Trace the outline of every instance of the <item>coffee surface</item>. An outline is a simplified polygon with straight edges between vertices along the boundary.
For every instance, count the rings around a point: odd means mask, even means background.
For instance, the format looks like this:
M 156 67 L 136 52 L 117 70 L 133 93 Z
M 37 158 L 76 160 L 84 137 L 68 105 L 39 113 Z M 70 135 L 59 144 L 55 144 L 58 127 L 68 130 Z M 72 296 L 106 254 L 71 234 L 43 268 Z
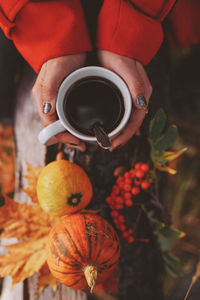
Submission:
M 101 125 L 105 132 L 109 133 L 117 127 L 121 120 L 123 116 L 124 112 L 124 108 L 123 99 L 121 93 L 117 87 L 111 82 L 103 78 L 99 77 L 86 77 L 73 84 L 65 96 L 64 106 L 64 110 L 66 117 L 71 125 L 77 130 L 82 133 L 87 135 L 94 136 L 93 130 L 93 126 L 97 124 Z

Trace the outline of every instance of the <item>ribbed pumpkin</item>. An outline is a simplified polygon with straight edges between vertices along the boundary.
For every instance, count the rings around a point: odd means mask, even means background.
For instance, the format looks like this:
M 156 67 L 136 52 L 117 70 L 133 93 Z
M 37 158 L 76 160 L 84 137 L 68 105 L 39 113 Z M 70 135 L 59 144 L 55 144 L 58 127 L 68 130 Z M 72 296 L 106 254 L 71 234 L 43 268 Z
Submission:
M 96 283 L 101 283 L 108 277 L 109 277 L 117 265 L 120 253 L 119 241 L 116 233 L 110 224 L 104 219 L 96 214 L 88 213 L 80 213 L 64 217 L 62 220 L 53 227 L 49 235 L 47 246 L 47 262 L 52 273 L 58 281 L 67 286 L 76 289 L 85 289 L 89 286 L 92 290 Z
M 38 200 L 42 208 L 51 215 L 64 216 L 64 215 L 76 212 L 86 207 L 90 201 L 92 197 L 92 186 L 90 181 L 87 175 L 83 169 L 74 163 L 70 162 L 66 160 L 57 160 L 47 165 L 41 172 L 38 179 L 37 186 L 37 192 Z

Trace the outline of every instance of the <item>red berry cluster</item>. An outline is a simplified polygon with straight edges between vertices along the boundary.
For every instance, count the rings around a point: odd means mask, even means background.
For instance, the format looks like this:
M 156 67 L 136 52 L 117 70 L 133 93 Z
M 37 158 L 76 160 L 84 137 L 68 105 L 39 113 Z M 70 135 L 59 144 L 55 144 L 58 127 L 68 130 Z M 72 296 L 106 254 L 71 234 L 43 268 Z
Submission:
M 119 213 L 119 209 L 120 210 L 124 208 L 133 206 L 133 200 L 135 196 L 139 194 L 142 190 L 146 190 L 150 187 L 149 165 L 145 163 L 139 162 L 135 164 L 134 168 L 127 172 L 122 176 L 118 177 L 114 186 L 113 186 L 111 194 L 106 198 L 106 202 L 107 202 L 111 209 L 111 215 L 116 226 L 122 233 L 122 237 L 126 239 L 129 243 L 133 243 L 135 240 L 133 236 L 133 230 L 130 228 L 128 229 L 125 224 L 125 217 Z

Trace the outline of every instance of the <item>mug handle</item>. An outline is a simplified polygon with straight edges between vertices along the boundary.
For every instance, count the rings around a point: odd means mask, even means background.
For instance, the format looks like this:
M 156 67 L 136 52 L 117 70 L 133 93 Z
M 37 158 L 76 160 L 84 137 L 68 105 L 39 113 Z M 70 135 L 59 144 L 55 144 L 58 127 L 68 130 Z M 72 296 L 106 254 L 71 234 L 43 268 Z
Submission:
M 66 131 L 66 128 L 61 124 L 60 120 L 57 120 L 57 121 L 49 125 L 41 130 L 38 136 L 38 138 L 41 144 L 47 144 L 49 145 L 53 143 L 48 143 L 48 140 L 57 134 L 61 132 Z

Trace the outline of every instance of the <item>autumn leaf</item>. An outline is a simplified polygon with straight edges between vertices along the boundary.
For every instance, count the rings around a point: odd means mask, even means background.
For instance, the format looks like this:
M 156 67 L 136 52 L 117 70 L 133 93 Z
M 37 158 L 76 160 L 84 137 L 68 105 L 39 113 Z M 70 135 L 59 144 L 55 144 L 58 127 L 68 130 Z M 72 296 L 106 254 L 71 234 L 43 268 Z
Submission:
M 14 191 L 15 181 L 15 175 L 14 166 L 15 168 L 14 159 L 14 146 L 13 133 L 13 129 L 11 125 L 3 126 L 5 125 L 0 124 L 0 180 L 1 192 L 5 194 L 8 194 Z
M 26 161 L 27 167 L 27 175 L 24 177 L 26 178 L 28 183 L 28 187 L 24 189 L 21 189 L 31 198 L 32 202 L 38 202 L 37 198 L 36 187 L 38 178 L 40 173 L 42 169 L 42 167 L 35 168 L 32 166 L 27 162 Z
M 21 204 L 13 200 L 7 196 L 5 196 L 5 205 L 0 208 L 0 226 L 3 230 L 2 235 L 1 233 L 1 238 L 11 238 L 15 237 L 19 239 L 29 238 L 34 237 L 34 238 L 43 236 L 48 234 L 50 227 L 58 220 L 55 218 L 50 216 L 42 210 L 39 204 L 29 205 L 25 203 Z
M 0 207 L 0 225 L 1 231 L 0 240 L 3 240 L 3 244 L 7 252 L 8 253 L 0 257 L 0 277 L 11 276 L 13 280 L 13 285 L 14 285 L 33 275 L 34 273 L 39 272 L 38 284 L 39 288 L 37 292 L 41 292 L 48 283 L 55 291 L 57 284 L 54 277 L 51 275 L 46 262 L 46 255 L 45 248 L 50 228 L 59 220 L 55 217 L 50 216 L 42 210 L 37 200 L 36 187 L 38 177 L 43 167 L 35 168 L 28 163 L 27 164 L 27 176 L 26 176 L 28 187 L 22 190 L 32 199 L 32 205 L 17 202 L 10 198 L 7 194 L 14 191 L 14 154 L 13 131 L 11 126 L 4 126 L 0 124 L 0 173 L 1 201 L 4 205 Z M 11 238 L 17 238 L 19 242 L 9 245 L 9 240 L 7 245 L 4 243 Z
M 168 163 L 176 159 L 182 155 L 186 150 L 187 152 L 187 147 L 177 151 L 166 151 L 173 145 L 176 140 L 178 135 L 178 131 L 176 125 L 172 125 L 168 127 L 164 133 L 163 133 L 166 123 L 166 115 L 163 109 L 159 109 L 150 123 L 149 130 L 149 135 L 148 140 L 151 147 L 151 151 L 150 155 L 155 168 L 162 172 L 166 172 L 172 175 L 176 174 L 178 172 L 169 166 L 168 167 Z
M 154 163 L 155 168 L 159 170 L 160 171 L 166 172 L 172 175 L 176 174 L 176 170 L 173 169 L 168 166 L 160 164 L 161 163 L 155 162 Z
M 166 172 L 172 175 L 176 174 L 178 172 L 174 169 L 173 169 L 167 165 L 167 163 L 173 161 L 179 157 L 186 151 L 187 151 L 187 147 L 184 147 L 183 149 L 176 151 L 164 151 L 164 152 L 160 154 L 156 154 L 155 150 L 154 152 L 153 150 L 151 155 L 154 163 L 155 168 L 161 171 Z
M 56 223 L 58 219 L 51 217 L 40 208 L 39 204 L 29 205 L 25 203 L 21 204 L 13 200 L 7 196 L 5 196 L 5 205 L 0 208 L 0 226 L 3 230 L 0 239 L 16 237 L 20 241 L 16 244 L 4 246 L 8 252 L 5 256 L 0 256 L 0 277 L 8 276 L 12 276 L 13 280 L 13 285 L 33 275 L 34 273 L 39 271 L 46 262 L 46 255 L 45 248 L 47 237 L 52 226 Z
M 165 151 L 164 153 L 164 157 L 167 161 L 171 161 L 176 159 L 182 155 L 182 154 L 188 150 L 187 146 L 186 148 L 185 146 L 183 149 L 176 151 Z
M 8 255 L 0 256 L 0 276 L 3 277 L 8 276 L 12 276 L 12 284 L 14 285 L 18 283 L 31 276 L 41 268 L 46 261 L 45 244 L 46 246 L 47 235 L 38 239 L 32 238 L 22 242 L 16 244 L 5 246 L 8 251 Z
M 37 285 L 39 287 L 38 290 L 38 294 L 40 294 L 47 285 L 50 285 L 52 287 L 53 291 L 56 291 L 57 287 L 57 282 L 56 278 L 52 275 L 46 262 L 39 271 Z

